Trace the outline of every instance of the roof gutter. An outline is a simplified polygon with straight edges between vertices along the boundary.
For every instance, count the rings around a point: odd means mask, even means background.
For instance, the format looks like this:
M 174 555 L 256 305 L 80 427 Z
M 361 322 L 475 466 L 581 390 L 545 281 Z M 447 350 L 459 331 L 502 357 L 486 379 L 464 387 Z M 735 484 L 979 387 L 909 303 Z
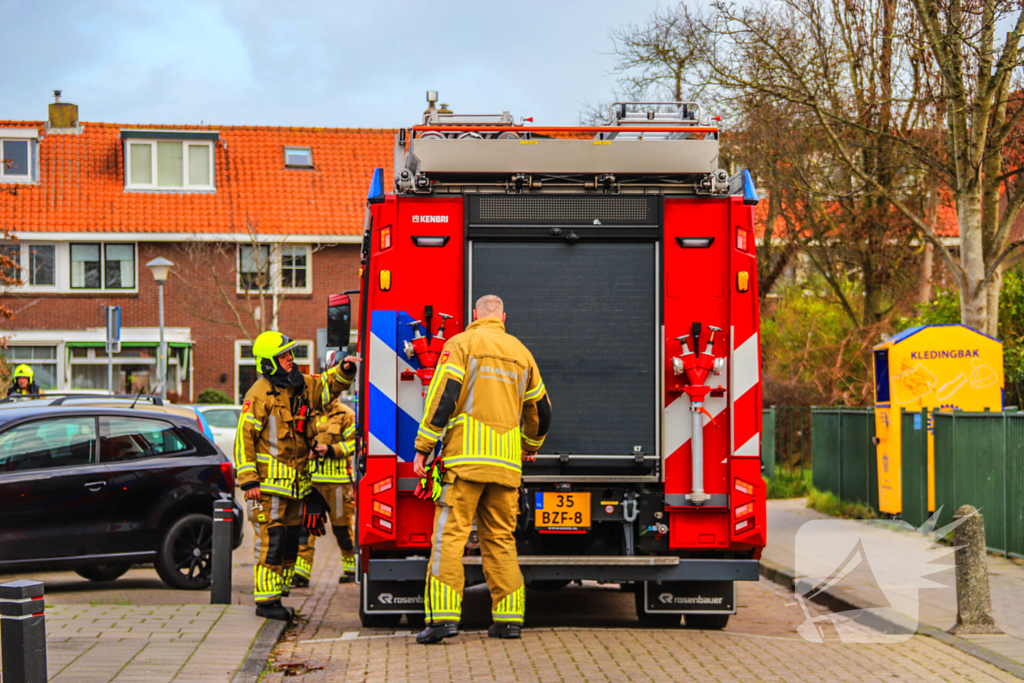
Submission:
M 33 241 L 87 241 L 110 242 L 185 242 L 190 241 L 211 242 L 250 243 L 256 240 L 262 243 L 267 242 L 329 244 L 361 244 L 362 235 L 301 234 L 261 233 L 257 235 L 246 233 L 191 233 L 175 232 L 159 233 L 137 232 L 100 233 L 88 232 L 40 232 L 14 231 L 14 235 L 20 240 Z

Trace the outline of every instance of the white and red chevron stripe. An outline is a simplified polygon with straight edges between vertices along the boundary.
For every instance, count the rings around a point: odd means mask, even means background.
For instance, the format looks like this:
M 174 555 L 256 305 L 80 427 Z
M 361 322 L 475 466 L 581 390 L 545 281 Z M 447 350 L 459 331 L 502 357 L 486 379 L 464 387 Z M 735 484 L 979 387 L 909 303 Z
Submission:
M 731 453 L 736 456 L 760 457 L 758 391 L 760 382 L 758 333 L 754 329 L 742 335 L 735 326 L 730 328 L 730 340 L 732 363 L 729 378 L 730 384 L 728 394 L 732 418 Z

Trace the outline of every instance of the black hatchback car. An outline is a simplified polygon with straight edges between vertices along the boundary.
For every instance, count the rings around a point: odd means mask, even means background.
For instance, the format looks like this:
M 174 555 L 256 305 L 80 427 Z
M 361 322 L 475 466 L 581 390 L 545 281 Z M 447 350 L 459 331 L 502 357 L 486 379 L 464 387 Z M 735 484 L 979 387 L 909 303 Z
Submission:
M 172 413 L 149 411 L 142 408 L 52 405 L 31 401 L 0 407 L 0 572 L 70 568 L 89 580 L 108 581 L 123 575 L 134 563 L 153 563 L 161 579 L 173 588 L 206 589 L 211 581 L 212 512 L 215 499 L 233 500 L 234 474 L 231 462 L 202 432 L 197 420 Z M 241 510 L 235 502 L 234 547 L 240 545 L 242 537 Z

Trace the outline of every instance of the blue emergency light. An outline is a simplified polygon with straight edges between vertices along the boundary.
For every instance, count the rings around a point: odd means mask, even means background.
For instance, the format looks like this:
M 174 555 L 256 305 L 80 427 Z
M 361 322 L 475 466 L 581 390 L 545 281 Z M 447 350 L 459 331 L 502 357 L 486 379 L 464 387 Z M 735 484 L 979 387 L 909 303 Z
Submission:
M 743 186 L 744 204 L 749 205 L 756 205 L 759 201 L 759 197 L 749 170 L 744 169 L 742 172 Z
M 368 203 L 378 203 L 384 201 L 384 191 L 383 168 L 376 168 L 373 172 L 367 198 Z

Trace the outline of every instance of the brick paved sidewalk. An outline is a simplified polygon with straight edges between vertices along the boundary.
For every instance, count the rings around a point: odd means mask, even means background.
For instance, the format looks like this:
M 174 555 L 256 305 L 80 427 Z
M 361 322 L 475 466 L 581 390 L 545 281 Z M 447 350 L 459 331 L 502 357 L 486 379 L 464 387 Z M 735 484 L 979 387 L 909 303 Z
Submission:
M 833 636 L 823 644 L 804 641 L 796 630 L 808 618 L 791 593 L 767 581 L 738 583 L 739 610 L 724 632 L 645 629 L 638 627 L 631 593 L 589 583 L 552 592 L 527 590 L 527 628 L 521 641 L 500 641 L 487 638 L 484 630 L 490 621 L 490 601 L 484 586 L 473 587 L 466 592 L 461 635 L 436 646 L 416 645 L 413 626 L 405 624 L 397 630 L 361 628 L 358 616 L 358 588 L 351 584 L 339 586 L 340 557 L 329 536 L 320 540 L 311 587 L 294 591 L 286 602 L 298 608 L 301 617 L 273 651 L 270 670 L 260 683 L 336 681 L 346 683 L 445 683 L 623 681 L 628 683 L 691 681 L 748 681 L 756 683 L 835 680 L 866 681 L 962 681 L 967 683 L 1017 680 L 999 669 L 923 635 L 897 644 L 847 644 Z M 828 613 L 824 607 L 807 602 L 810 617 Z
M 989 553 L 987 559 L 992 597 L 994 619 L 1005 635 L 964 635 L 960 637 L 1024 666 L 1024 563 Z M 836 559 L 826 546 L 815 548 L 817 556 L 807 556 L 806 551 L 798 564 L 794 559 L 797 531 L 808 521 L 834 519 L 807 508 L 805 499 L 768 501 L 768 545 L 762 557 L 763 561 L 790 570 L 794 567 L 818 567 L 820 576 L 813 577 L 812 583 L 834 571 Z M 926 578 L 942 586 L 918 590 L 914 585 L 905 585 L 895 590 L 895 599 L 890 606 L 906 615 L 911 601 L 920 601 L 920 623 L 944 632 L 956 623 L 956 600 L 954 562 L 952 554 L 933 563 L 949 567 Z M 862 537 L 870 536 L 870 546 L 888 556 L 890 562 L 872 563 L 871 568 L 875 575 L 884 574 L 886 568 L 906 557 L 908 563 L 921 555 L 932 543 L 921 535 L 894 531 L 874 525 L 858 523 L 855 532 Z M 877 586 L 866 585 L 852 574 L 842 582 L 842 590 L 860 598 L 863 602 L 878 604 L 879 596 Z M 889 585 L 904 583 L 890 578 Z M 845 546 L 841 539 L 834 539 L 838 546 Z
M 210 683 L 231 681 L 244 661 L 265 619 L 255 617 L 252 599 L 252 532 L 247 524 L 243 545 L 233 553 L 233 604 L 229 606 L 209 605 L 209 591 L 186 591 L 170 589 L 159 580 L 153 567 L 136 567 L 114 582 L 90 582 L 69 571 L 0 575 L 0 584 L 20 578 L 44 581 L 45 588 L 48 673 L 51 681 L 85 683 L 115 681 L 178 682 L 199 681 Z
M 177 683 L 231 681 L 244 660 L 265 619 L 255 617 L 251 607 L 234 605 L 140 606 L 61 606 L 47 609 L 47 649 L 49 680 L 59 683 L 87 682 L 172 681 Z

